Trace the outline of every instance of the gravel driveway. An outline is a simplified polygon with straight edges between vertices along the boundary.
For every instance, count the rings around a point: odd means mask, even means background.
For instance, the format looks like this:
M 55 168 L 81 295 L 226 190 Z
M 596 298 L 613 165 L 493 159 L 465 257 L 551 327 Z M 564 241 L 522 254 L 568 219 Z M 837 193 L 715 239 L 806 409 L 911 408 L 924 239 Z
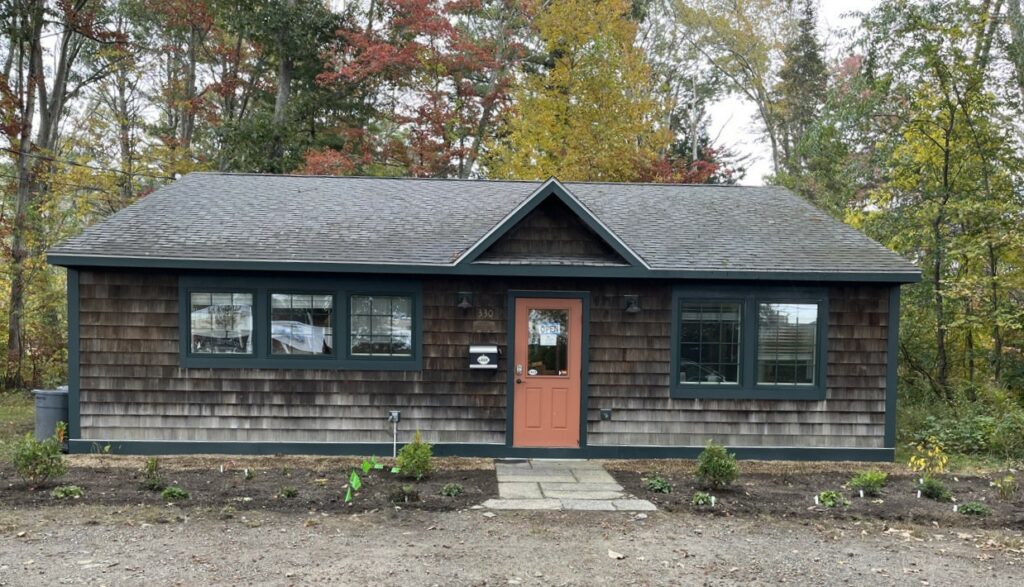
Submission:
M 638 515 L 621 512 L 433 512 L 388 510 L 355 515 L 188 510 L 187 516 L 177 508 L 82 506 L 58 509 L 0 510 L 0 585 L 87 584 L 91 585 L 302 584 L 367 585 L 633 585 L 728 584 L 1021 585 L 1024 580 L 1024 542 L 1020 529 L 987 531 L 907 526 L 888 527 L 880 522 L 803 522 L 659 512 Z

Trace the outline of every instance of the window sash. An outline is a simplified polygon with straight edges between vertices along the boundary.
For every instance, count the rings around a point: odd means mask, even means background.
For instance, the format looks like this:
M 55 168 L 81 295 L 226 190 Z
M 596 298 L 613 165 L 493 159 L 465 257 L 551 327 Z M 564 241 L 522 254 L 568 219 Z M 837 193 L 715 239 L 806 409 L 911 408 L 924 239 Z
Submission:
M 671 368 L 670 396 L 677 398 L 800 400 L 823 400 L 827 394 L 826 384 L 828 324 L 828 291 L 825 287 L 777 286 L 681 286 L 674 287 L 672 296 L 673 306 L 671 332 Z M 730 303 L 739 304 L 741 311 L 738 382 L 726 384 L 683 381 L 680 372 L 684 370 L 682 345 L 684 340 L 683 328 L 686 304 L 725 305 Z M 779 382 L 759 383 L 759 366 L 763 357 L 758 357 L 759 322 L 757 310 L 761 304 L 812 305 L 817 309 L 816 327 L 813 332 L 814 345 L 805 344 L 800 348 L 813 349 L 813 354 L 804 358 L 800 364 L 802 380 L 810 379 L 809 383 L 785 382 L 785 378 L 792 378 L 792 373 L 779 373 Z M 715 359 L 713 350 L 708 356 Z

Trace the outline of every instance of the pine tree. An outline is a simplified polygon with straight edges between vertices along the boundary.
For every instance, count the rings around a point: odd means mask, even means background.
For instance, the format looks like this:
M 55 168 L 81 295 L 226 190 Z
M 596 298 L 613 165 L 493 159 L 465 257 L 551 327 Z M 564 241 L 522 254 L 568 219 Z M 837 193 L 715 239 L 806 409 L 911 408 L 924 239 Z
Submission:
M 780 81 L 775 88 L 779 95 L 776 104 L 781 123 L 782 171 L 792 175 L 800 175 L 806 163 L 800 152 L 800 145 L 807 131 L 818 117 L 827 92 L 828 74 L 823 57 L 823 48 L 816 35 L 817 17 L 814 0 L 804 0 L 801 15 L 797 25 L 797 35 L 783 48 L 784 63 L 779 75 Z

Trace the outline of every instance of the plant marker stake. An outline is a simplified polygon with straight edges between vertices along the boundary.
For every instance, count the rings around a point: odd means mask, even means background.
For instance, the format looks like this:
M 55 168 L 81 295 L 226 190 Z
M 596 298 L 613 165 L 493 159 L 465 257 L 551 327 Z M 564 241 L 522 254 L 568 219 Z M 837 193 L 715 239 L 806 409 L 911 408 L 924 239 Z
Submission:
M 862 490 L 859 491 L 860 497 L 860 498 L 864 498 L 864 491 Z
M 954 504 L 953 507 L 953 512 L 958 512 L 958 505 Z
M 711 496 L 711 506 L 715 508 L 716 498 L 715 496 Z
M 820 505 L 819 502 L 819 498 L 816 494 L 814 497 L 815 506 L 816 505 Z
M 921 490 L 918 490 L 917 493 L 917 498 L 920 499 L 922 495 Z

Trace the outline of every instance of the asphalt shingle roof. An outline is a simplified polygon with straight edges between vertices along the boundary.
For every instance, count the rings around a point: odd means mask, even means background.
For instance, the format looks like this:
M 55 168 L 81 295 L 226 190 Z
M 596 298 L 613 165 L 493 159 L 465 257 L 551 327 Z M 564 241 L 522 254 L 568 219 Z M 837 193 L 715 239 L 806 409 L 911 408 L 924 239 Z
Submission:
M 246 261 L 289 261 L 449 266 L 532 195 L 544 182 L 432 180 L 385 178 L 284 176 L 196 172 L 174 182 L 50 250 L 64 264 L 73 265 L 72 257 Z M 826 273 L 890 273 L 916 275 L 919 271 L 911 263 L 850 227 L 835 220 L 784 188 L 600 183 L 565 183 L 563 187 L 653 270 Z

